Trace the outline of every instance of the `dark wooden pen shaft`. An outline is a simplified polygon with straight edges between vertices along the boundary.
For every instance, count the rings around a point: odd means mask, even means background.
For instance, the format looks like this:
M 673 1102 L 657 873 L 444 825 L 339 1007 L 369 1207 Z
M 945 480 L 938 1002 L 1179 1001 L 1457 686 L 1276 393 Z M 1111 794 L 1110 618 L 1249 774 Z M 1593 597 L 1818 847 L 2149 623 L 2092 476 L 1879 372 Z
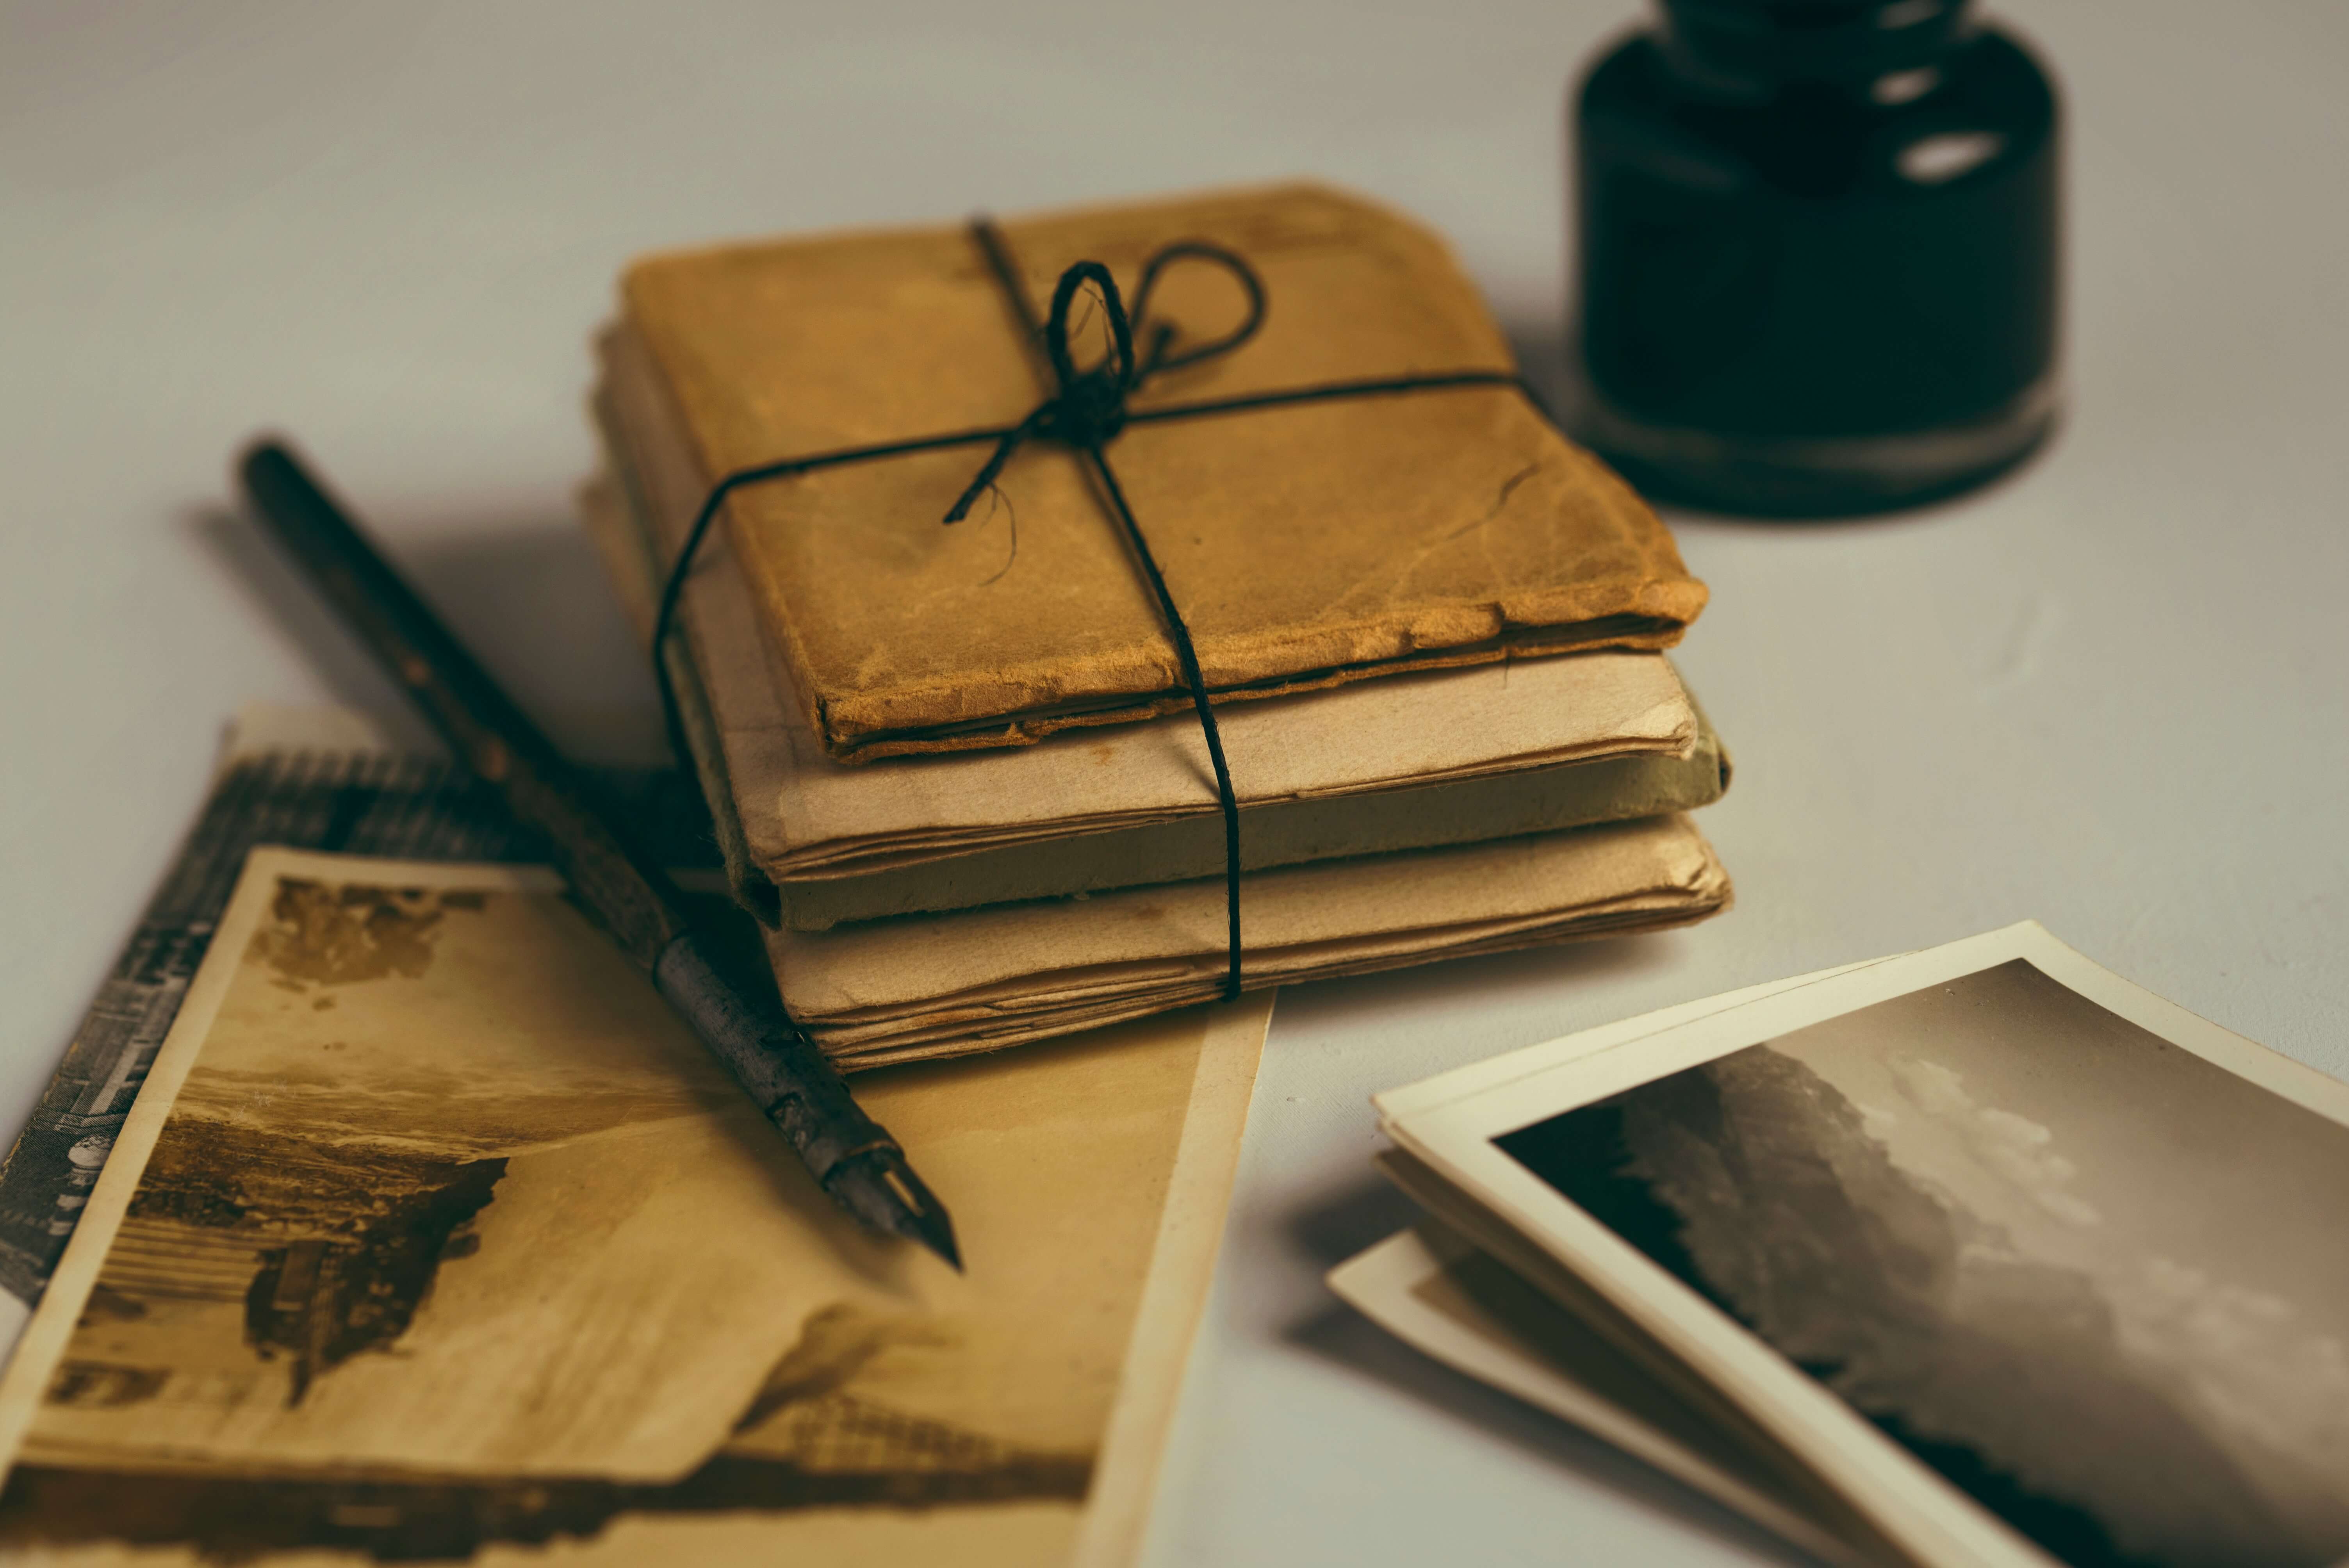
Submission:
M 590 806 L 570 765 L 283 449 L 264 444 L 249 453 L 242 474 L 267 525 L 312 575 L 351 632 L 368 646 L 474 774 L 498 789 L 514 817 L 544 831 L 557 869 L 636 965 L 650 975 L 662 951 L 688 926 L 666 872 L 643 861 Z
M 946 1212 L 913 1175 L 895 1140 L 855 1105 L 837 1070 L 787 1016 L 731 976 L 717 947 L 696 932 L 667 872 L 640 855 L 595 806 L 574 769 L 283 447 L 264 441 L 245 454 L 240 474 L 264 521 L 315 579 L 350 628 L 378 657 L 475 774 L 499 789 L 513 815 L 545 833 L 556 865 L 581 901 L 730 1069 L 837 1201 L 870 1225 L 920 1240 L 959 1266 Z

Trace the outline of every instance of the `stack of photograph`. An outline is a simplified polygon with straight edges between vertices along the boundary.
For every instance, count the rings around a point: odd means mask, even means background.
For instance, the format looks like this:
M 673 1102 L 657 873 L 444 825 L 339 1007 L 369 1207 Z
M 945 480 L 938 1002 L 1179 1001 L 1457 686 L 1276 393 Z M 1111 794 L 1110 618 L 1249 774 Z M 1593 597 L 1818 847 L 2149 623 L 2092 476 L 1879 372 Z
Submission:
M 1195 639 L 1237 802 L 1244 985 L 1248 988 L 1696 921 L 1726 907 L 1729 878 L 1687 814 L 1719 798 L 1730 778 L 1724 748 L 1666 655 L 1704 602 L 1653 511 L 1506 381 L 1515 363 L 1474 288 L 1433 235 L 1391 212 L 1317 187 L 1288 187 L 1007 222 L 1000 232 L 1034 298 L 1073 260 L 1099 256 L 1128 290 L 1165 247 L 1208 244 L 1246 257 L 1269 304 L 1244 346 L 1133 390 L 1137 419 L 1108 452 Z M 1041 440 L 1022 447 L 959 523 L 944 515 L 989 455 L 983 444 L 851 465 L 733 490 L 686 574 L 662 661 L 737 898 L 759 916 L 792 1015 L 845 1068 L 999 1047 L 1216 998 L 1227 984 L 1226 830 L 1207 743 L 1160 614 L 1076 451 Z M 772 242 L 649 259 L 623 279 L 621 315 L 601 337 L 595 407 L 605 469 L 582 490 L 582 511 L 623 600 L 649 642 L 662 590 L 713 487 L 746 467 L 860 444 L 1019 420 L 1050 388 L 970 231 L 959 226 Z M 1432 366 L 1465 368 L 1497 383 L 1143 426 L 1147 407 Z M 1175 345 L 1216 337 L 1246 302 L 1218 268 L 1172 264 L 1156 282 L 1150 323 Z
M 1367 1315 L 1430 1357 L 1600 1436 L 1827 1562 L 1967 1568 L 2327 1568 L 2349 1557 L 2349 1088 L 2129 985 L 2028 923 L 1945 946 L 1733 993 L 1554 1041 L 1376 1097 L 1390 1148 L 1378 1162 L 1433 1218 L 1340 1266 L 1330 1283 Z

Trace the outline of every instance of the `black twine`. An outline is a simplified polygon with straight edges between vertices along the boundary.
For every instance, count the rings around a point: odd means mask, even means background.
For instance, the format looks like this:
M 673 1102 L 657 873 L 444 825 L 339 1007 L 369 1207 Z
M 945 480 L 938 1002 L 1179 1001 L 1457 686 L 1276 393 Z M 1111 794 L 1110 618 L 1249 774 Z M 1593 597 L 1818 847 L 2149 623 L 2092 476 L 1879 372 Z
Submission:
M 1022 329 L 1023 342 L 1032 350 L 1040 344 L 1049 388 L 1043 401 L 1020 422 L 831 451 L 737 469 L 718 480 L 696 516 L 663 587 L 653 634 L 654 668 L 671 742 L 682 762 L 691 758 L 664 652 L 695 556 L 726 500 L 738 489 L 835 467 L 963 446 L 993 445 L 979 472 L 943 515 L 945 524 L 963 521 L 1025 441 L 1049 439 L 1081 453 L 1158 605 L 1207 745 L 1225 826 L 1228 956 L 1225 997 L 1236 1000 L 1242 989 L 1239 810 L 1209 695 L 1189 632 L 1104 450 L 1126 427 L 1316 402 L 1468 387 L 1513 387 L 1540 409 L 1540 400 L 1518 376 L 1502 371 L 1465 371 L 1347 381 L 1132 411 L 1125 401 L 1151 377 L 1231 352 L 1253 338 L 1264 322 L 1268 303 L 1261 280 L 1240 255 L 1203 241 L 1183 241 L 1164 246 L 1145 262 L 1130 315 L 1110 271 L 1099 262 L 1081 261 L 1061 273 L 1048 315 L 1040 322 L 999 230 L 984 217 L 973 220 L 970 232 Z M 1146 318 L 1150 296 L 1168 265 L 1187 259 L 1222 267 L 1246 292 L 1249 310 L 1240 325 L 1222 336 L 1176 351 L 1177 327 Z M 1112 341 L 1100 363 L 1080 369 L 1070 348 L 1070 314 L 1088 287 L 1099 297 Z

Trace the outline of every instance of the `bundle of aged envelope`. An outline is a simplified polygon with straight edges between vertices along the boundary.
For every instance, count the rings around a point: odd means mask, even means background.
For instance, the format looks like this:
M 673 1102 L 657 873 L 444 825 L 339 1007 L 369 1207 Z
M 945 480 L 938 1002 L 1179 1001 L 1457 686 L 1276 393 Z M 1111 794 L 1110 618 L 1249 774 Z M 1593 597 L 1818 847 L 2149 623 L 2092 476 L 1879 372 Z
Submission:
M 1224 981 L 1224 826 L 1204 738 L 1163 620 L 1075 451 L 1030 441 L 966 521 L 943 521 L 988 453 L 984 444 L 855 463 L 734 490 L 687 579 L 666 663 L 737 894 L 765 920 L 785 1002 L 823 1046 L 850 1066 L 1004 1046 L 1208 998 Z M 1677 640 L 1705 599 L 1654 514 L 1599 462 L 1564 441 L 1516 387 L 1440 387 L 1126 427 L 1108 454 L 1195 641 L 1239 800 L 1246 983 L 1258 985 L 1701 918 L 1726 905 L 1728 878 L 1684 814 L 1725 788 L 1725 754 L 1661 648 Z M 1021 323 L 971 232 L 950 227 L 767 242 L 650 259 L 628 272 L 595 402 L 607 469 L 583 490 L 583 510 L 622 595 L 649 636 L 660 585 L 711 489 L 738 469 L 843 448 L 1019 422 L 1042 395 Z M 1261 332 L 1239 348 L 1136 389 L 1133 410 L 1358 379 L 1512 369 L 1506 344 L 1439 240 L 1388 211 L 1315 186 L 1292 186 L 1011 222 L 1000 232 L 1031 296 L 1078 257 L 1100 260 L 1133 291 L 1148 257 L 1171 242 L 1201 240 L 1246 258 L 1268 302 Z M 1168 265 L 1148 307 L 1178 345 L 1225 334 L 1247 303 L 1225 272 Z

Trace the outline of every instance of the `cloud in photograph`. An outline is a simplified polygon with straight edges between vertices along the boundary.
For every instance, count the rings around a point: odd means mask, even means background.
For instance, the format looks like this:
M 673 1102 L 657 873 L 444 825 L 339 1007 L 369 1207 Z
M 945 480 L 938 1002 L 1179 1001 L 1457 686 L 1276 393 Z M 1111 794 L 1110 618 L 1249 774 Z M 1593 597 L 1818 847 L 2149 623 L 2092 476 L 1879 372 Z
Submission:
M 2104 1218 L 2096 1207 L 2069 1189 L 2079 1169 L 2054 1148 L 2054 1135 L 2049 1128 L 2018 1112 L 1978 1103 L 1966 1088 L 1963 1076 L 1948 1066 L 1915 1056 L 1894 1057 L 1888 1065 L 1908 1113 L 1938 1121 L 1952 1132 L 1981 1168 L 2044 1212 L 2068 1225 L 2085 1228 L 2100 1224 Z

